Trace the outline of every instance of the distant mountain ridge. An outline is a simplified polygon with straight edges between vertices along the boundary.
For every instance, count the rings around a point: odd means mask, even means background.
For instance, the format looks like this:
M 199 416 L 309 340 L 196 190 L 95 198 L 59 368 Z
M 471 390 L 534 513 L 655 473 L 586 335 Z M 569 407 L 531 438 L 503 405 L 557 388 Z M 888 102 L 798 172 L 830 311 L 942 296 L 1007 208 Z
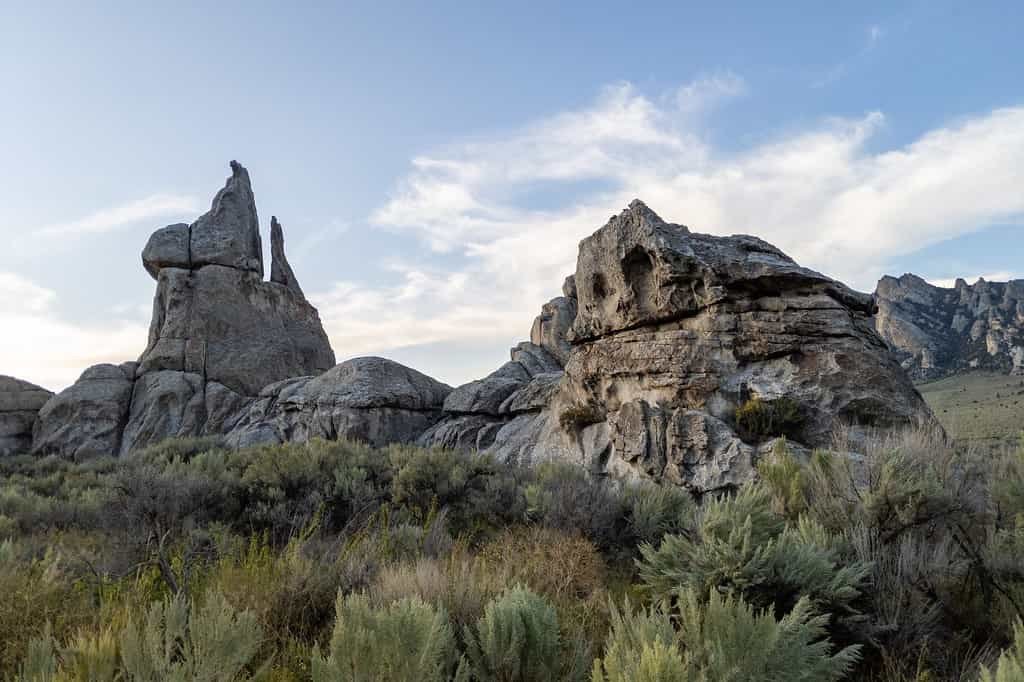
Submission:
M 959 278 L 952 289 L 936 286 L 913 274 L 905 274 L 900 277 L 885 276 L 879 281 L 874 294 L 878 307 L 875 322 L 876 329 L 897 355 L 902 365 L 916 381 L 929 380 L 971 370 L 985 370 L 1024 375 L 1024 280 L 1019 279 L 1006 282 L 989 282 L 981 278 L 973 285 Z

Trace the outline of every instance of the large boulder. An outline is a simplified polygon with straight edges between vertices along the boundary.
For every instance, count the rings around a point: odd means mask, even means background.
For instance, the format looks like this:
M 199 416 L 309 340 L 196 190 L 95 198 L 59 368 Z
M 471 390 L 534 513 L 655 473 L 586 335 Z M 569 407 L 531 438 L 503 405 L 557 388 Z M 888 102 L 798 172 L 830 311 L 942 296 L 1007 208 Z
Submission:
M 533 416 L 544 410 L 562 375 L 562 363 L 558 357 L 546 348 L 532 342 L 523 342 L 511 350 L 511 359 L 488 376 L 459 386 L 449 394 L 443 405 L 445 418 L 423 433 L 418 440 L 419 444 L 463 450 L 486 450 L 492 446 L 501 430 L 524 413 Z M 557 348 L 564 340 L 551 335 L 552 344 Z
M 936 427 L 934 417 L 873 328 L 873 299 L 798 264 L 767 242 L 748 236 L 721 237 L 691 233 L 685 226 L 666 223 L 639 200 L 580 244 L 577 269 L 565 293 L 572 292 L 572 319 L 564 337 L 570 347 L 563 374 L 535 376 L 528 391 L 504 401 L 510 412 L 485 439 L 482 425 L 494 425 L 492 402 L 481 400 L 482 385 L 471 385 L 473 400 L 461 403 L 450 417 L 428 432 L 426 440 L 465 447 L 471 444 L 509 460 L 569 459 L 596 471 L 672 482 L 700 493 L 737 485 L 755 476 L 755 463 L 784 435 L 795 448 L 827 446 L 841 427 L 855 443 L 876 428 L 910 425 Z M 557 318 L 560 329 L 570 315 L 555 316 L 549 303 L 532 337 L 543 341 L 545 324 Z M 493 376 L 482 383 L 505 389 Z M 513 405 L 532 408 L 517 413 Z
M 42 455 L 57 454 L 77 461 L 100 456 L 114 456 L 118 454 L 131 403 L 136 367 L 136 363 L 126 363 L 121 365 L 103 364 L 88 368 L 74 384 L 48 400 L 39 412 L 33 435 L 33 453 Z
M 52 392 L 28 382 L 0 374 L 0 456 L 27 453 L 31 450 L 33 425 L 41 408 L 53 396 Z
M 323 372 L 334 365 L 334 356 L 316 310 L 293 288 L 261 280 L 255 272 L 216 265 L 209 265 L 193 270 L 165 268 L 160 270 L 148 345 L 140 360 L 140 373 L 171 370 L 198 374 L 208 381 L 216 381 L 241 394 L 255 396 L 264 386 L 287 378 Z
M 411 442 L 440 419 L 442 407 L 452 388 L 419 372 L 384 358 L 365 357 L 349 360 L 318 376 L 290 379 L 266 387 L 226 438 L 228 445 L 238 446 L 308 440 L 314 438 L 359 440 L 375 446 Z
M 798 264 L 772 245 L 751 236 L 720 237 L 690 233 L 685 227 L 666 223 L 639 201 L 634 204 L 581 244 L 576 273 L 579 309 L 571 335 L 574 347 L 556 402 L 562 414 L 597 406 L 611 432 L 611 457 L 632 461 L 639 443 L 646 443 L 649 473 L 700 489 L 733 482 L 727 476 L 707 477 L 708 461 L 745 459 L 743 444 L 757 448 L 780 434 L 809 447 L 829 446 L 838 428 L 847 429 L 854 442 L 878 427 L 935 425 L 934 417 L 872 327 L 873 299 Z M 736 467 L 713 466 L 725 472 Z
M 953 288 L 937 287 L 912 274 L 904 274 L 900 278 L 885 276 L 878 283 L 875 293 L 878 309 L 875 319 L 876 329 L 897 355 L 903 366 L 916 380 L 928 380 L 971 369 L 1024 374 L 1024 279 L 1005 282 L 988 282 L 980 278 L 973 286 L 958 278 Z

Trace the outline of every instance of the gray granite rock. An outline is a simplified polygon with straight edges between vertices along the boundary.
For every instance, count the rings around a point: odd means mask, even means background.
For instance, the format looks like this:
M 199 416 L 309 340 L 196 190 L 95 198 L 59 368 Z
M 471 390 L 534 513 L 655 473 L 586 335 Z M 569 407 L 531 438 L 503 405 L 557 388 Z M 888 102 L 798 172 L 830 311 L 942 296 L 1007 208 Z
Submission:
M 568 361 L 571 348 L 567 337 L 575 319 L 577 310 L 576 299 L 567 297 L 558 297 L 543 305 L 541 313 L 534 321 L 530 335 L 530 339 L 532 343 L 545 349 L 558 359 L 559 363 L 563 365 Z
M 187 269 L 191 267 L 190 254 L 190 227 L 186 224 L 174 224 L 157 230 L 152 234 L 142 252 L 142 261 L 145 269 L 156 280 L 161 268 L 168 267 L 183 268 Z
M 246 414 L 228 434 L 227 443 L 235 446 L 271 442 L 304 441 L 317 437 L 328 439 L 344 438 L 363 441 L 376 446 L 414 441 L 441 418 L 441 409 L 451 388 L 417 371 L 383 358 L 364 357 L 349 360 L 318 376 L 286 380 L 265 388 Z
M 191 225 L 189 250 L 191 268 L 213 264 L 255 272 L 260 279 L 264 273 L 259 225 L 251 183 L 247 170 L 236 161 L 231 161 L 232 174 L 214 198 L 210 210 Z
M 272 257 L 271 282 L 283 285 L 294 291 L 301 298 L 305 297 L 285 254 L 283 230 L 276 217 L 272 215 L 271 222 L 271 251 Z
M 122 432 L 126 423 L 131 402 L 135 368 L 134 362 L 119 366 L 108 364 L 98 365 L 88 368 L 73 385 L 50 398 L 40 410 L 33 431 L 33 454 L 57 454 L 76 461 L 104 455 L 117 455 L 120 450 Z
M 165 370 L 148 372 L 141 375 L 135 383 L 128 420 L 124 430 L 120 454 L 125 455 L 172 437 L 193 437 L 202 433 L 205 420 L 205 406 L 204 383 L 202 376 L 195 373 Z
M 0 374 L 0 456 L 28 453 L 31 449 L 33 425 L 41 408 L 53 396 L 52 392 L 28 382 Z
M 323 372 L 334 366 L 334 355 L 315 308 L 293 289 L 261 281 L 255 272 L 215 265 L 210 265 L 191 271 L 167 267 L 160 271 L 148 346 L 141 358 L 143 372 L 173 370 L 199 374 L 207 381 L 216 381 L 243 395 L 255 396 L 265 386 L 286 378 Z

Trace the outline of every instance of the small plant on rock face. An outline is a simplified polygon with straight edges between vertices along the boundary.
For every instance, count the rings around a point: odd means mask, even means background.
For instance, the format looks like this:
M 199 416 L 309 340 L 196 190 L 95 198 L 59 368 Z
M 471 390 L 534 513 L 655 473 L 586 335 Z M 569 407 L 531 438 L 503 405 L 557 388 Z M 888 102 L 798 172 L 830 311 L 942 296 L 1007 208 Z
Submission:
M 778 436 L 793 435 L 804 422 L 799 403 L 787 397 L 765 400 L 754 397 L 742 404 L 735 410 L 734 419 L 737 430 L 741 438 L 748 441 L 759 441 Z
M 567 408 L 560 413 L 559 418 L 559 422 L 564 431 L 568 432 L 577 431 L 589 425 L 599 423 L 605 420 L 606 416 L 606 412 L 602 407 L 592 403 L 588 403 L 581 405 L 577 405 Z

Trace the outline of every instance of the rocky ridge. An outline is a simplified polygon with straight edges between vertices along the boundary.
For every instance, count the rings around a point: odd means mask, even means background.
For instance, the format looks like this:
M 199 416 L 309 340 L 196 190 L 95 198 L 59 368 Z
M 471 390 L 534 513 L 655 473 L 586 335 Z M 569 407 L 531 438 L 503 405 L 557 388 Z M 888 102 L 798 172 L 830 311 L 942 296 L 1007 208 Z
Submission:
M 247 171 L 232 162 L 232 174 L 206 214 L 190 225 L 176 224 L 156 231 L 143 250 L 143 265 L 158 283 L 148 345 L 138 362 L 92 367 L 70 388 L 45 400 L 34 419 L 32 451 L 81 458 L 112 453 L 126 455 L 169 436 L 217 435 L 232 447 L 323 438 L 357 438 L 378 446 L 400 441 L 489 453 L 502 460 L 530 463 L 559 457 L 597 472 L 656 479 L 703 492 L 736 485 L 754 475 L 756 461 L 783 435 L 796 449 L 828 445 L 837 426 L 845 425 L 854 440 L 876 427 L 934 424 L 934 418 L 873 327 L 874 299 L 797 264 L 770 244 L 751 236 L 714 237 L 666 222 L 638 200 L 581 243 L 576 271 L 564 282 L 562 294 L 543 305 L 526 341 L 513 348 L 508 361 L 489 375 L 453 389 L 414 370 L 381 358 L 356 358 L 337 365 L 315 309 L 306 300 L 284 253 L 283 229 L 272 218 L 270 281 L 264 281 L 259 225 Z M 0 382 L 0 425 L 7 393 L 16 390 Z
M 912 274 L 905 274 L 899 278 L 886 276 L 879 281 L 874 294 L 878 307 L 875 324 L 878 333 L 890 346 L 906 370 L 917 380 L 929 380 L 974 369 L 1024 375 L 1024 279 L 990 283 L 980 278 L 973 286 L 962 279 L 957 279 L 953 288 L 937 287 Z

